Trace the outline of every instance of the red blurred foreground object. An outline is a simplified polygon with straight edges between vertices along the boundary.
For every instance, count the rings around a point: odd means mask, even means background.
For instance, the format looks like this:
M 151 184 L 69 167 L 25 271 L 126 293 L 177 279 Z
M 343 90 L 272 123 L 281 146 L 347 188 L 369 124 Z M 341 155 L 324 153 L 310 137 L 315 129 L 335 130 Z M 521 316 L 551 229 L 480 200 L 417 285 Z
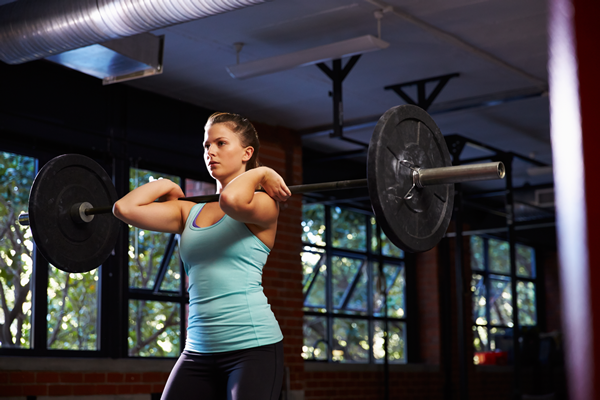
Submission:
M 508 353 L 504 351 L 497 351 L 491 352 L 476 352 L 475 354 L 476 364 L 481 365 L 506 365 L 508 358 Z

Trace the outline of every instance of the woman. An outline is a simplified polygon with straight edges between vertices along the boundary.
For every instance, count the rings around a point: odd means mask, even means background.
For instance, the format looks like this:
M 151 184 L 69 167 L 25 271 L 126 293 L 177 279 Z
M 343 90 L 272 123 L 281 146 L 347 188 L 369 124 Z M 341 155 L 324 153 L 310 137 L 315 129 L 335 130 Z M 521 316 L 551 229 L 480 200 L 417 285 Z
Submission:
M 219 202 L 200 204 L 176 200 L 184 195 L 180 187 L 169 180 L 157 180 L 137 188 L 115 203 L 113 214 L 125 222 L 143 229 L 181 234 L 180 252 L 189 281 L 190 301 L 186 347 L 171 373 L 162 396 L 162 400 L 213 399 L 244 400 L 274 400 L 279 398 L 283 374 L 283 352 L 281 331 L 262 290 L 261 281 L 262 269 L 275 240 L 279 210 L 278 202 L 287 200 L 291 193 L 280 175 L 271 169 L 258 166 L 259 141 L 255 129 L 247 119 L 234 114 L 216 113 L 210 117 L 205 127 L 204 146 L 205 163 L 212 177 L 216 180 Z M 260 186 L 266 193 L 254 191 Z

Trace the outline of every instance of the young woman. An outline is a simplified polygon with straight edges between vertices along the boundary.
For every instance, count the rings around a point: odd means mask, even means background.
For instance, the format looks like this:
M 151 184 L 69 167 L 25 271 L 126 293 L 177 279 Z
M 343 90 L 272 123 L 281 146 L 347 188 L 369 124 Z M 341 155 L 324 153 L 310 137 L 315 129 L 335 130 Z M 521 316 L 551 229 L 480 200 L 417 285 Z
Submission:
M 205 127 L 204 144 L 205 163 L 212 177 L 216 180 L 219 202 L 200 204 L 176 200 L 184 195 L 180 187 L 171 181 L 164 179 L 151 182 L 134 190 L 115 203 L 113 214 L 125 222 L 143 229 L 181 234 L 180 252 L 189 280 L 190 297 L 187 339 L 185 349 L 171 373 L 162 396 L 162 400 L 213 399 L 244 400 L 275 400 L 279 398 L 283 375 L 283 360 L 282 333 L 263 293 L 261 282 L 262 269 L 275 240 L 279 210 L 278 202 L 286 201 L 291 193 L 280 175 L 271 169 L 258 166 L 259 141 L 256 131 L 248 120 L 235 114 L 217 113 L 210 117 Z M 255 192 L 259 186 L 267 193 Z

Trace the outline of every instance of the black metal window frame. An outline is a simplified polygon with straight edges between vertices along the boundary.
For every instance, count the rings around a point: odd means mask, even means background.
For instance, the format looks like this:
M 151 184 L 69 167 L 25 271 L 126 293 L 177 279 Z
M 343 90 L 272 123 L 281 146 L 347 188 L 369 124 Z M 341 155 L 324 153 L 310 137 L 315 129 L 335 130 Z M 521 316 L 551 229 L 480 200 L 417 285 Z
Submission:
M 489 251 L 489 239 L 504 242 L 511 244 L 504 239 L 495 237 L 491 235 L 482 234 L 477 236 L 483 240 L 483 270 L 479 270 L 471 269 L 471 275 L 477 274 L 483 277 L 486 290 L 486 324 L 478 324 L 475 319 L 472 323 L 473 328 L 482 327 L 488 329 L 488 337 L 489 339 L 489 331 L 494 328 L 510 330 L 513 335 L 524 327 L 535 327 L 540 326 L 540 308 L 541 304 L 540 297 L 540 272 L 538 268 L 538 253 L 534 247 L 530 246 L 534 251 L 534 258 L 535 272 L 534 277 L 524 277 L 517 274 L 515 268 L 508 273 L 494 272 L 490 271 Z M 507 278 L 511 285 L 511 305 L 513 309 L 513 326 L 497 324 L 493 325 L 491 322 L 490 281 L 496 277 Z M 529 282 L 534 283 L 536 288 L 535 297 L 536 324 L 522 326 L 515 316 L 514 310 L 517 310 L 516 315 L 518 319 L 519 312 L 518 299 L 518 293 L 513 293 L 512 287 L 516 288 L 519 282 Z M 488 340 L 488 351 L 492 350 Z M 523 244 L 515 243 L 515 246 Z M 515 281 L 515 285 L 511 284 Z
M 0 347 L 0 356 L 55 357 L 110 358 L 143 358 L 128 356 L 128 322 L 129 302 L 133 300 L 177 303 L 180 307 L 180 351 L 185 346 L 186 324 L 186 307 L 189 301 L 185 280 L 184 264 L 179 260 L 181 281 L 177 291 L 160 289 L 166 271 L 178 238 L 174 233 L 170 235 L 164 257 L 158 270 L 153 288 L 149 289 L 129 288 L 128 252 L 129 236 L 124 224 L 113 254 L 103 265 L 99 266 L 99 285 L 97 350 L 68 350 L 47 348 L 48 333 L 48 302 L 49 264 L 34 244 L 33 257 L 33 270 L 31 276 L 31 343 L 30 348 L 12 348 Z M 131 160 L 118 160 L 92 154 L 91 156 L 105 168 L 113 178 L 117 192 L 121 196 L 128 192 L 129 172 L 133 166 Z M 31 157 L 36 160 L 36 174 L 44 164 L 57 155 L 18 146 L 3 145 L 0 151 Z M 185 171 L 165 171 L 164 167 L 143 163 L 142 168 L 154 171 L 168 173 L 180 177 L 183 185 L 187 179 L 194 179 L 193 174 L 189 174 Z
M 332 274 L 327 273 L 326 298 L 325 312 L 307 310 L 307 306 L 303 307 L 305 316 L 325 317 L 327 321 L 328 337 L 326 341 L 328 351 L 327 362 L 332 362 L 333 336 L 333 318 L 359 319 L 368 321 L 368 331 L 370 347 L 369 361 L 361 364 L 371 364 L 376 363 L 371 346 L 373 342 L 373 322 L 378 321 L 384 322 L 386 333 L 388 329 L 387 323 L 395 321 L 406 323 L 406 335 L 405 360 L 408 363 L 417 361 L 418 332 L 416 332 L 416 325 L 415 260 L 414 256 L 405 252 L 403 258 L 382 255 L 382 241 L 378 239 L 377 251 L 372 251 L 371 247 L 373 232 L 370 228 L 370 219 L 375 217 L 372 212 L 347 206 L 327 203 L 323 205 L 325 209 L 325 245 L 319 245 L 303 242 L 303 252 L 320 253 L 325 258 L 327 271 L 331 271 L 333 257 L 347 257 L 361 260 L 367 264 L 368 277 L 367 290 L 368 311 L 366 315 L 350 314 L 334 311 L 334 309 L 344 307 L 334 307 L 333 301 Z M 373 315 L 373 280 L 384 264 L 394 265 L 405 270 L 405 316 L 401 318 L 387 316 L 387 307 L 381 307 L 384 311 L 384 316 Z M 366 251 L 359 251 L 333 247 L 331 233 L 331 209 L 336 207 L 362 214 L 366 230 Z M 351 284 L 344 295 L 348 297 L 359 278 L 362 270 L 362 265 L 357 270 Z M 374 233 L 380 238 L 382 233 L 380 225 L 376 224 Z M 323 362 L 325 361 L 308 358 L 304 362 Z M 309 293 L 308 289 L 304 295 L 304 302 Z M 311 286 L 317 279 L 313 278 Z M 318 274 L 318 269 L 312 273 Z

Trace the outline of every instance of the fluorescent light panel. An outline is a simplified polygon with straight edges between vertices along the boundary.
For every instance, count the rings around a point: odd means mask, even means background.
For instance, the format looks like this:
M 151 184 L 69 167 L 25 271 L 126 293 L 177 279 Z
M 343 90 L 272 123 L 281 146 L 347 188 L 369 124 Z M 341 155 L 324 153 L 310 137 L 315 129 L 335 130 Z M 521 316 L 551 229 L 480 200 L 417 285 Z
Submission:
M 387 48 L 390 44 L 382 40 L 371 35 L 366 35 L 360 37 L 283 55 L 268 58 L 225 67 L 232 77 L 238 79 L 245 79 L 304 66 L 311 65 L 330 60 L 343 58 L 364 53 Z

